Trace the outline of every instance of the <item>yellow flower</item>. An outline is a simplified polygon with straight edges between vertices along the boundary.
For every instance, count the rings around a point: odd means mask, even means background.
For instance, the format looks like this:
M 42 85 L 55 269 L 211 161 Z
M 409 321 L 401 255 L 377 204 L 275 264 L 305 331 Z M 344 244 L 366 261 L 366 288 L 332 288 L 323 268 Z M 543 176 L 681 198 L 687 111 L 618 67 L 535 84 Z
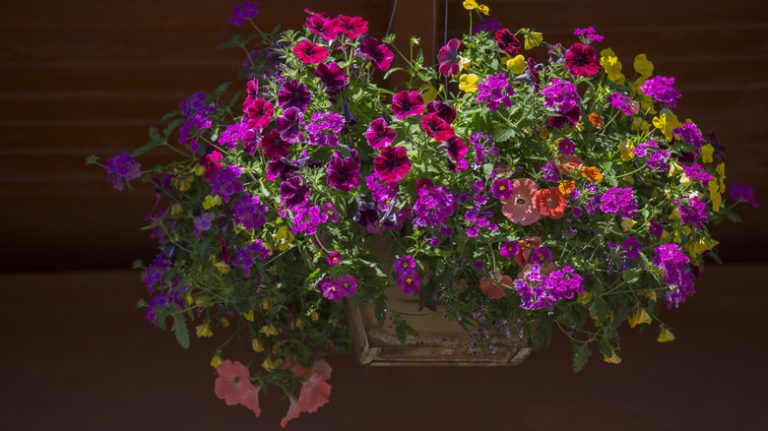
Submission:
M 179 215 L 183 213 L 184 209 L 182 205 L 178 203 L 174 203 L 171 207 L 171 215 L 174 216 Z
M 526 67 L 526 61 L 524 56 L 520 54 L 508 60 L 506 63 L 507 68 L 514 74 L 522 74 Z
M 563 196 L 568 196 L 576 185 L 574 180 L 565 180 L 561 181 L 558 186 L 558 190 L 560 191 Z
M 632 142 L 627 140 L 619 144 L 619 148 L 620 158 L 623 162 L 628 162 L 632 160 L 635 156 L 633 150 L 635 146 Z
M 711 144 L 707 144 L 701 147 L 702 158 L 702 162 L 705 163 L 713 163 L 714 159 L 713 160 L 714 148 Z
M 172 184 L 180 191 L 184 192 L 190 190 L 191 186 L 194 181 L 194 177 L 190 175 L 183 176 L 175 176 L 172 180 Z
M 243 314 L 242 316 L 248 321 L 253 322 L 255 317 L 254 314 L 253 310 L 249 310 L 249 311 Z
M 433 100 L 437 99 L 437 89 L 431 85 L 425 84 L 419 87 L 419 91 L 422 95 L 422 97 L 425 103 L 428 103 Z
M 196 326 L 195 331 L 196 329 L 196 334 L 198 337 L 205 338 L 212 337 L 214 334 L 210 327 L 208 323 L 207 323 Z
M 599 182 L 603 180 L 603 176 L 601 172 L 598 167 L 592 166 L 584 166 L 580 172 L 581 176 L 587 179 L 591 182 Z
M 211 259 L 213 267 L 217 270 L 222 274 L 226 274 L 230 271 L 231 267 L 226 263 L 222 261 L 219 261 L 212 256 Z
M 616 53 L 610 48 L 604 48 L 604 49 L 600 51 L 600 57 L 617 57 Z
M 252 348 L 256 353 L 260 353 L 266 350 L 262 342 L 258 339 L 253 339 L 252 342 Z
M 265 370 L 270 371 L 276 368 L 277 368 L 278 364 L 277 362 L 272 360 L 272 358 L 267 358 L 262 362 L 262 366 Z
M 722 162 L 721 163 L 717 165 L 716 170 L 720 180 L 720 191 L 721 193 L 725 193 L 726 188 L 725 181 L 726 176 L 725 175 L 725 164 L 726 163 Z
M 201 165 L 197 164 L 192 170 L 192 173 L 196 176 L 201 176 L 205 173 L 206 169 Z
M 269 305 L 269 301 L 266 299 L 262 299 L 261 304 L 262 309 L 266 311 L 268 311 L 270 307 Z
M 220 321 L 220 325 L 225 328 L 227 328 L 230 326 L 230 322 L 226 318 L 222 318 Z
M 265 335 L 270 336 L 275 336 L 279 334 L 279 330 L 273 325 L 266 325 L 261 328 L 259 332 Z
M 631 126 L 631 130 L 633 131 L 637 131 L 639 130 L 645 133 L 646 133 L 650 130 L 651 124 L 639 117 L 635 117 Z
M 712 209 L 714 212 L 718 212 L 722 204 L 722 198 L 721 194 L 718 180 L 713 178 L 713 179 L 709 180 L 708 185 L 708 189 L 710 197 L 712 204 Z
M 710 238 L 702 238 L 697 240 L 692 241 L 685 244 L 685 249 L 689 255 L 693 258 L 695 258 L 707 251 L 713 249 L 719 242 Z
M 582 305 L 587 305 L 592 299 L 592 292 L 586 292 L 586 293 L 578 295 L 577 298 L 577 302 Z
M 204 199 L 202 205 L 205 210 L 208 210 L 221 204 L 222 204 L 222 199 L 217 195 L 211 196 L 213 195 L 207 195 Z
M 459 79 L 459 89 L 465 92 L 474 92 L 477 90 L 478 76 L 475 74 L 462 74 Z
M 642 53 L 637 55 L 634 59 L 633 65 L 636 72 L 644 78 L 650 77 L 653 73 L 654 67 L 653 63 L 648 60 L 646 54 Z
M 600 58 L 600 64 L 604 69 L 606 73 L 609 80 L 619 85 L 623 85 L 625 81 L 625 77 L 622 71 L 622 64 L 616 56 L 604 56 Z
M 274 245 L 279 251 L 284 251 L 291 247 L 294 237 L 287 226 L 283 226 L 278 229 L 275 236 Z
M 674 335 L 670 330 L 665 327 L 664 327 L 659 334 L 658 339 L 657 337 L 657 342 L 662 343 L 670 342 L 675 340 L 675 336 Z
M 633 328 L 641 324 L 651 324 L 652 320 L 650 316 L 645 309 L 641 309 L 628 318 L 628 323 L 631 328 Z
M 529 50 L 539 46 L 543 40 L 543 34 L 540 32 L 530 32 L 524 36 L 524 49 Z
M 636 223 L 634 220 L 626 218 L 622 218 L 621 222 L 620 224 L 624 232 L 626 232 L 630 230 Z
M 665 109 L 661 112 L 659 116 L 655 116 L 652 121 L 654 126 L 659 129 L 668 141 L 672 141 L 673 137 L 673 130 L 682 126 L 678 119 L 676 115 L 670 111 Z
M 467 11 L 477 10 L 485 15 L 488 15 L 490 11 L 488 6 L 482 4 L 478 4 L 476 0 L 463 0 L 463 6 Z
M 623 360 L 617 355 L 615 351 L 609 356 L 604 354 L 603 357 L 604 362 L 611 364 L 620 364 Z
M 217 369 L 222 362 L 222 360 L 219 354 L 219 352 L 217 352 L 212 359 L 211 358 L 210 364 L 213 368 Z
M 650 290 L 645 292 L 646 297 L 648 297 L 648 299 L 654 302 L 658 301 L 657 300 L 657 294 L 655 290 Z
M 470 58 L 460 57 L 459 62 L 459 66 L 460 70 L 464 70 L 464 71 L 468 70 L 471 66 L 471 62 Z
M 311 318 L 313 321 L 317 321 L 319 319 L 319 315 L 316 310 L 311 313 Z

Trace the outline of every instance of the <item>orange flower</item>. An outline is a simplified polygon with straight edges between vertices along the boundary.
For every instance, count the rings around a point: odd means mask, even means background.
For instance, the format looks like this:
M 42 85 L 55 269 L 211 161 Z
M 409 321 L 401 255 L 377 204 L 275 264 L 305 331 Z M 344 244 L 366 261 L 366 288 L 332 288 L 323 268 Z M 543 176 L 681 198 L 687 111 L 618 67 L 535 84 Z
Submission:
M 561 171 L 565 173 L 569 173 L 574 170 L 575 170 L 580 166 L 584 164 L 583 160 L 577 156 L 569 155 L 561 155 L 558 160 L 559 165 Z
M 603 180 L 603 176 L 601 172 L 598 167 L 592 166 L 587 167 L 583 167 L 580 172 L 581 176 L 587 179 L 591 182 L 598 182 Z
M 560 191 L 563 196 L 568 196 L 575 187 L 575 181 L 566 179 L 566 180 L 561 181 L 558 186 L 558 190 Z
M 564 197 L 557 187 L 551 187 L 546 189 L 539 189 L 534 198 L 534 203 L 541 215 L 555 219 L 559 219 L 563 217 L 567 205 Z
M 589 113 L 588 119 L 590 122 L 594 127 L 599 129 L 599 128 L 603 127 L 604 123 L 602 117 L 598 114 L 594 112 L 590 114 Z
M 524 266 L 528 264 L 531 252 L 536 248 L 540 246 L 542 242 L 540 237 L 536 236 L 531 237 L 518 241 L 520 248 L 519 253 L 515 256 L 515 260 L 520 266 Z
M 494 300 L 502 298 L 507 294 L 502 286 L 503 285 L 511 287 L 513 284 L 513 279 L 506 275 L 502 277 L 493 277 L 497 280 L 492 280 L 485 278 L 481 279 L 479 287 L 482 293 L 490 299 Z

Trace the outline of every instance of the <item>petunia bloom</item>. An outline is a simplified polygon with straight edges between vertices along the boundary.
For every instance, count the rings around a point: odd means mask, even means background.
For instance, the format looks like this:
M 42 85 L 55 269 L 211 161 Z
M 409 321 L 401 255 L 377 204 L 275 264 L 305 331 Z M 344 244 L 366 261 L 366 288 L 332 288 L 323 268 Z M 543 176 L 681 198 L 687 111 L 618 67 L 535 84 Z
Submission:
M 452 127 L 436 114 L 431 114 L 423 115 L 421 122 L 421 127 L 429 137 L 439 142 L 445 141 L 452 137 L 455 133 Z
M 519 54 L 520 49 L 522 45 L 520 41 L 512 32 L 505 28 L 496 31 L 495 36 L 497 42 L 497 46 L 503 51 L 513 57 Z
M 579 43 L 575 43 L 565 52 L 565 57 L 566 65 L 573 75 L 578 76 L 590 76 L 600 72 L 600 66 L 595 49 L 592 46 Z
M 567 205 L 565 199 L 557 187 L 550 187 L 550 188 L 538 190 L 535 195 L 534 200 L 535 205 L 541 215 L 555 220 L 563 217 Z
M 425 106 L 421 94 L 417 91 L 401 91 L 393 95 L 391 110 L 395 117 L 400 120 L 410 116 L 420 115 L 423 111 Z
M 398 133 L 393 129 L 389 128 L 385 119 L 383 118 L 379 118 L 372 120 L 369 124 L 369 126 L 364 135 L 368 144 L 374 149 L 378 149 L 390 145 L 395 139 Z
M 374 171 L 380 180 L 391 183 L 396 182 L 405 177 L 412 167 L 410 160 L 404 147 L 388 146 L 381 149 L 381 153 L 374 158 Z
M 335 26 L 339 34 L 343 34 L 348 39 L 352 40 L 368 32 L 368 22 L 361 17 L 357 16 L 352 17 L 343 15 L 338 15 L 335 20 Z
M 246 366 L 237 361 L 233 362 L 229 360 L 225 360 L 217 367 L 218 377 L 215 382 L 215 393 L 218 398 L 224 400 L 228 406 L 238 405 L 239 404 L 251 410 L 258 417 L 261 412 L 258 395 L 260 388 L 259 386 L 254 386 L 250 381 L 250 374 Z
M 351 157 L 343 157 L 338 151 L 334 152 L 331 159 L 326 168 L 328 185 L 340 191 L 347 192 L 355 188 L 359 185 L 361 175 L 360 170 L 360 161 L 357 152 L 353 150 Z
M 328 63 L 322 63 L 317 66 L 315 70 L 314 75 L 319 78 L 325 88 L 327 93 L 332 96 L 334 95 L 344 88 L 348 86 L 348 79 L 345 71 L 334 62 L 330 62 Z
M 463 139 L 457 136 L 450 136 L 445 143 L 440 146 L 446 146 L 448 154 L 455 166 L 455 171 L 460 171 L 464 170 L 469 166 L 466 160 L 466 156 L 468 152 L 468 145 Z
M 534 198 L 538 190 L 534 181 L 527 178 L 521 178 L 513 181 L 512 187 L 513 191 L 512 196 L 501 201 L 503 205 L 502 212 L 505 217 L 514 223 L 526 226 L 534 223 L 540 219 L 541 215 L 534 202 Z
M 302 112 L 306 110 L 311 100 L 311 92 L 308 90 L 306 85 L 295 80 L 291 80 L 281 86 L 278 92 L 278 104 L 281 108 L 286 109 L 293 107 L 297 108 Z
M 461 43 L 459 39 L 454 38 L 450 40 L 438 51 L 437 56 L 439 63 L 439 73 L 445 77 L 449 77 L 458 73 L 460 68 L 459 64 L 460 58 L 458 53 Z
M 288 142 L 281 139 L 277 131 L 272 130 L 263 136 L 259 144 L 259 147 L 267 159 L 279 159 L 288 155 L 291 144 Z
M 285 428 L 290 420 L 297 418 L 303 412 L 310 413 L 314 413 L 321 407 L 328 403 L 331 393 L 331 385 L 327 382 L 331 377 L 331 366 L 324 360 L 317 360 L 309 372 L 299 365 L 291 366 L 291 371 L 298 377 L 302 378 L 302 384 L 298 399 L 291 396 L 289 397 L 290 405 L 285 417 L 280 422 L 281 427 Z
M 306 64 L 315 64 L 322 63 L 328 56 L 328 49 L 322 46 L 313 43 L 307 40 L 303 40 L 293 47 L 293 51 L 299 60 Z
M 385 73 L 389 69 L 394 58 L 394 54 L 390 48 L 384 43 L 380 43 L 376 38 L 369 37 L 362 40 L 360 44 L 360 52 L 364 58 L 368 59 L 376 68 Z
M 433 100 L 428 103 L 426 109 L 428 114 L 435 114 L 449 124 L 453 123 L 457 115 L 457 111 L 449 104 L 445 102 L 438 100 Z

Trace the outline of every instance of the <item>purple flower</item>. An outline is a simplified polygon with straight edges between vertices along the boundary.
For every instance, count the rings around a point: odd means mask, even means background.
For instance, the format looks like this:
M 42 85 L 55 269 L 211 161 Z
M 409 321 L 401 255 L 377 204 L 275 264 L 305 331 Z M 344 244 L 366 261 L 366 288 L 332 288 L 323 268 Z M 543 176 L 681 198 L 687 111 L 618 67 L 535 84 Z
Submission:
M 168 270 L 170 269 L 172 263 L 170 258 L 161 252 L 156 255 L 152 263 L 145 268 L 142 274 L 142 280 L 148 294 L 150 294 L 158 288 Z
M 707 204 L 696 196 L 682 201 L 675 201 L 681 220 L 683 224 L 696 226 L 697 228 L 701 229 L 703 223 L 708 221 L 707 208 Z
M 640 108 L 639 104 L 629 97 L 617 92 L 613 92 L 608 99 L 609 104 L 615 108 L 619 110 L 626 116 L 631 116 L 638 113 Z
M 542 265 L 552 262 L 553 258 L 551 249 L 545 246 L 540 246 L 533 250 L 530 255 L 530 261 L 535 264 Z
M 652 235 L 657 238 L 661 238 L 663 234 L 663 227 L 659 222 L 655 221 L 651 221 L 649 225 L 649 233 Z
M 550 162 L 545 162 L 542 166 L 541 170 L 542 174 L 542 180 L 549 182 L 555 182 L 559 181 L 560 177 L 559 172 L 557 167 L 554 163 Z
M 393 265 L 393 269 L 395 273 L 399 276 L 409 274 L 415 272 L 417 267 L 417 263 L 414 257 L 410 255 L 405 255 L 395 260 Z
M 193 219 L 194 230 L 195 236 L 200 236 L 201 233 L 209 230 L 215 217 L 213 213 L 202 213 L 201 215 Z
M 368 143 L 372 148 L 377 149 L 390 145 L 395 139 L 398 133 L 393 129 L 387 127 L 387 121 L 383 118 L 379 118 L 372 120 L 369 124 L 369 126 L 364 135 Z
M 447 44 L 440 48 L 437 54 L 437 56 L 439 63 L 439 73 L 445 77 L 449 77 L 459 72 L 459 63 L 460 59 L 459 54 L 461 43 L 459 39 L 453 38 L 447 42 Z
M 266 175 L 265 176 L 267 180 L 272 181 L 276 180 L 278 177 L 282 181 L 284 181 L 295 174 L 299 170 L 299 166 L 292 161 L 284 157 L 277 159 L 273 159 L 268 162 Z
M 624 218 L 630 218 L 634 217 L 637 211 L 638 207 L 633 191 L 632 187 L 620 188 L 615 187 L 610 189 L 599 198 L 599 208 L 604 213 L 615 213 Z
M 337 252 L 338 251 L 334 251 L 329 253 L 326 259 L 326 260 L 328 264 L 333 266 L 338 265 L 341 261 L 342 257 L 341 253 Z
M 283 199 L 283 202 L 287 208 L 292 210 L 300 207 L 306 204 L 309 198 L 309 188 L 304 183 L 300 176 L 296 175 L 289 178 L 280 184 L 280 194 Z
M 322 223 L 322 213 L 320 207 L 316 205 L 306 205 L 294 209 L 294 214 L 292 220 L 291 219 L 292 225 L 291 230 L 293 234 L 304 234 L 309 236 L 314 235 L 317 231 L 317 226 Z
M 472 29 L 472 33 L 489 32 L 494 32 L 503 28 L 503 26 L 496 18 L 490 17 L 489 18 L 481 19 L 477 24 L 473 25 Z
M 755 197 L 754 191 L 752 187 L 746 184 L 738 183 L 734 183 L 730 185 L 730 197 L 735 201 L 741 201 L 749 203 L 753 208 L 758 208 L 759 204 Z
M 575 151 L 575 146 L 572 140 L 565 138 L 564 138 L 559 141 L 558 147 L 560 152 L 565 155 L 572 155 Z
M 514 259 L 517 255 L 520 250 L 519 245 L 517 241 L 509 241 L 503 243 L 500 248 L 500 255 L 508 259 Z
M 677 244 L 670 243 L 657 246 L 654 250 L 653 264 L 663 270 L 664 274 L 664 281 L 668 290 L 665 295 L 665 302 L 669 308 L 678 306 L 694 293 L 694 278 L 692 272 L 688 266 L 689 258 L 685 255 Z
M 251 270 L 255 262 L 254 256 L 260 260 L 264 260 L 271 255 L 272 250 L 268 248 L 262 240 L 258 239 L 251 243 L 248 247 L 235 251 L 234 265 L 240 267 L 246 277 L 251 277 Z
M 291 143 L 284 141 L 276 130 L 271 130 L 262 137 L 259 143 L 259 147 L 264 155 L 269 159 L 274 160 L 282 158 L 288 155 L 291 145 Z
M 215 171 L 215 172 L 210 178 L 211 194 L 220 196 L 224 202 L 229 202 L 231 196 L 243 191 L 243 184 L 239 180 L 243 170 L 236 166 L 225 166 Z
M 565 299 L 572 299 L 577 294 L 584 293 L 583 278 L 568 265 L 559 270 L 555 270 L 547 275 L 543 274 L 538 264 L 531 264 L 513 283 L 513 287 L 521 297 L 521 307 L 526 310 L 544 309 L 553 310 L 554 304 Z
M 321 207 L 322 212 L 321 215 L 321 221 L 324 223 L 335 223 L 340 221 L 340 217 L 336 208 L 334 204 L 330 202 L 325 202 Z
M 443 142 L 454 136 L 455 133 L 451 125 L 446 122 L 435 113 L 432 113 L 422 116 L 421 123 L 421 127 L 429 137 L 439 142 Z
M 325 277 L 318 283 L 317 287 L 325 298 L 334 301 L 340 301 L 344 298 L 353 295 L 356 291 L 358 281 L 352 276 L 348 275 L 344 275 L 335 280 Z
M 114 156 L 106 160 L 104 168 L 107 175 L 108 179 L 112 184 L 114 188 L 121 191 L 124 189 L 124 185 L 130 181 L 139 178 L 141 175 L 141 165 L 127 152 L 125 152 Z
M 416 272 L 414 272 L 397 279 L 398 288 L 399 287 L 403 293 L 415 293 L 419 291 L 421 286 L 421 280 L 420 275 Z
M 386 211 L 396 196 L 398 191 L 398 187 L 397 183 L 390 183 L 381 181 L 378 179 L 376 174 L 370 174 L 366 179 L 366 187 L 370 190 L 372 200 L 377 203 L 377 208 L 381 211 Z
M 702 166 L 697 163 L 693 163 L 689 166 L 683 166 L 682 168 L 684 172 L 686 177 L 692 181 L 698 181 L 702 184 L 705 184 L 714 177 L 704 170 Z
M 180 112 L 184 117 L 189 118 L 200 112 L 208 112 L 207 108 L 208 106 L 206 103 L 207 94 L 204 92 L 196 92 L 186 99 L 182 100 L 178 105 Z
M 363 57 L 367 59 L 378 69 L 383 72 L 385 72 L 389 69 L 394 58 L 394 55 L 391 49 L 384 43 L 380 43 L 376 38 L 369 37 L 362 40 L 360 44 L 360 51 Z
M 282 116 L 278 117 L 276 121 L 275 131 L 279 134 L 280 139 L 287 143 L 291 144 L 303 141 L 304 137 L 302 131 L 304 124 L 304 114 L 298 107 L 290 107 L 285 109 Z
M 573 83 L 557 78 L 553 78 L 550 84 L 541 90 L 541 93 L 544 97 L 545 106 L 559 115 L 549 118 L 549 126 L 560 128 L 567 122 L 573 125 L 579 122 L 581 113 L 580 106 L 580 98 L 578 94 L 577 88 Z
M 311 100 L 311 93 L 304 84 L 292 79 L 281 86 L 278 92 L 278 104 L 281 108 L 286 109 L 293 107 L 297 108 L 302 112 L 306 110 Z
M 386 146 L 380 152 L 374 159 L 374 171 L 379 179 L 385 182 L 391 183 L 396 182 L 405 177 L 412 167 L 410 160 L 407 155 L 407 151 L 404 147 Z
M 336 283 L 339 289 L 342 293 L 343 297 L 351 296 L 355 293 L 357 288 L 358 282 L 354 276 L 348 275 L 343 275 L 336 280 Z
M 626 259 L 636 259 L 640 257 L 640 252 L 642 248 L 640 241 L 636 237 L 630 236 L 625 239 L 623 244 L 624 252 Z
M 377 231 L 377 225 L 379 218 L 379 213 L 376 204 L 372 202 L 364 202 L 358 198 L 357 201 L 358 207 L 354 216 L 353 217 L 353 221 L 359 224 L 369 232 L 372 233 Z
M 584 43 L 597 42 L 602 42 L 605 37 L 597 33 L 594 27 L 590 26 L 583 28 L 576 28 L 574 31 L 574 35 L 581 39 Z
M 247 20 L 257 17 L 260 11 L 259 10 L 260 2 L 256 1 L 244 1 L 233 8 L 231 17 L 229 23 L 237 27 L 241 27 Z
M 334 152 L 331 159 L 326 168 L 328 185 L 340 191 L 347 192 L 355 188 L 359 185 L 361 175 L 360 170 L 360 161 L 356 151 L 352 150 L 351 157 L 343 157 L 338 151 Z
M 417 188 L 417 196 L 413 206 L 414 215 L 413 226 L 440 226 L 447 222 L 454 213 L 458 204 L 457 196 L 445 187 L 435 187 L 430 184 L 424 184 Z
M 221 133 L 217 141 L 218 144 L 229 151 L 233 150 L 237 147 L 238 141 L 243 142 L 247 139 L 247 133 L 251 130 L 246 123 L 236 123 L 226 127 Z
M 449 104 L 445 102 L 438 100 L 433 100 L 428 104 L 426 109 L 428 114 L 435 114 L 444 121 L 449 124 L 450 124 L 455 120 L 457 113 L 455 109 Z
M 690 122 L 686 122 L 680 127 L 673 130 L 674 135 L 676 136 L 684 142 L 692 146 L 698 151 L 702 146 L 706 144 L 706 140 L 699 129 L 694 123 Z
M 334 147 L 338 145 L 339 140 L 338 135 L 342 130 L 345 124 L 345 120 L 343 116 L 332 112 L 325 112 L 323 113 L 316 113 L 312 114 L 310 122 L 306 125 L 305 129 L 309 135 L 309 145 L 318 146 L 325 146 Z
M 681 96 L 680 92 L 674 88 L 675 81 L 675 77 L 654 76 L 654 77 L 647 79 L 640 88 L 641 92 L 645 95 L 651 97 L 656 101 L 670 107 L 676 107 L 678 100 Z
M 340 68 L 337 63 L 333 62 L 326 63 L 322 63 L 317 66 L 315 70 L 314 75 L 319 78 L 321 82 L 325 87 L 328 94 L 333 96 L 348 85 L 348 79 L 344 69 Z
M 401 91 L 393 95 L 391 110 L 396 118 L 400 120 L 410 116 L 420 115 L 424 109 L 424 102 L 421 94 L 417 91 Z
M 492 184 L 491 189 L 492 196 L 496 199 L 500 199 L 499 200 L 508 198 L 512 196 L 512 183 L 506 178 L 496 178 Z
M 259 196 L 244 194 L 238 199 L 234 201 L 233 206 L 234 224 L 241 225 L 247 229 L 257 231 L 261 229 L 266 222 L 266 216 L 269 210 L 268 206 L 260 202 Z
M 500 73 L 496 75 L 490 75 L 477 86 L 478 93 L 476 97 L 476 102 L 485 104 L 491 111 L 495 112 L 503 105 L 508 108 L 512 106 L 512 97 L 515 93 L 514 88 L 510 82 L 506 74 Z

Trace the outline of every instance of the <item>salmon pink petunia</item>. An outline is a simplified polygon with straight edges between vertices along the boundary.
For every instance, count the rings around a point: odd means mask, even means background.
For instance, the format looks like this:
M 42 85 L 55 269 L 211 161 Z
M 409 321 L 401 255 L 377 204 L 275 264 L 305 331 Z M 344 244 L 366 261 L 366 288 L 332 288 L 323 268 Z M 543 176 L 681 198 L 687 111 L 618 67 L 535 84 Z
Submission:
M 493 280 L 485 278 L 481 279 L 479 286 L 482 293 L 490 299 L 495 300 L 500 299 L 506 296 L 506 293 L 503 287 L 504 286 L 512 287 L 514 282 L 512 278 L 506 275 L 502 276 L 496 275 Z
M 261 411 L 259 404 L 258 394 L 260 387 L 253 385 L 250 381 L 250 374 L 246 366 L 237 361 L 233 362 L 229 360 L 224 360 L 217 369 L 219 377 L 215 380 L 215 393 L 218 398 L 224 400 L 227 405 L 231 406 L 239 404 L 253 411 L 256 416 L 260 415 Z
M 563 217 L 567 205 L 565 199 L 557 187 L 544 188 L 537 191 L 534 197 L 534 203 L 539 212 L 543 216 L 555 219 L 559 219 Z
M 532 252 L 540 246 L 542 242 L 540 236 L 532 236 L 524 239 L 518 242 L 519 250 L 515 257 L 515 262 L 521 266 L 525 266 L 529 264 L 531 260 L 531 256 Z
M 331 386 L 327 381 L 331 376 L 331 366 L 324 360 L 318 360 L 313 366 L 311 370 L 307 372 L 304 368 L 299 365 L 294 365 L 290 369 L 296 376 L 303 379 L 302 385 L 298 399 L 290 395 L 290 406 L 285 416 L 280 423 L 281 427 L 285 428 L 289 421 L 296 418 L 303 412 L 312 413 L 316 412 L 319 408 L 328 403 L 331 392 Z
M 534 223 L 540 219 L 541 215 L 534 202 L 534 196 L 538 190 L 534 181 L 527 178 L 513 180 L 512 189 L 512 196 L 501 201 L 503 205 L 502 211 L 505 217 L 514 223 L 526 226 Z

